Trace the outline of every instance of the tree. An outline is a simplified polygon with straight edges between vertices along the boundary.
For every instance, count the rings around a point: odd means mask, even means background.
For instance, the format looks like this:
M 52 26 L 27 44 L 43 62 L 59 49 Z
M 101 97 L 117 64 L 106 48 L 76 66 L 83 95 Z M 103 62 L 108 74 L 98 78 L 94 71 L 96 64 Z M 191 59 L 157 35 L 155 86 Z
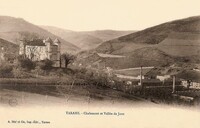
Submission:
M 67 53 L 65 53 L 61 55 L 61 64 L 63 62 L 64 63 L 64 67 L 67 68 L 70 63 L 74 62 L 74 61 L 76 57 L 74 55 Z

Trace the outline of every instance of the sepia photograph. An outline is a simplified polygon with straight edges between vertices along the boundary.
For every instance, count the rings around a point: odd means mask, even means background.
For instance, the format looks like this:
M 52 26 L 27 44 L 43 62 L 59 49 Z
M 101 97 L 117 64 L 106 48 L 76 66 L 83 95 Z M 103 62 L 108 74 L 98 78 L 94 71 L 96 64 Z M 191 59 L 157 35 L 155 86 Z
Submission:
M 5 128 L 101 128 L 198 128 L 200 127 L 200 1 L 196 0 L 0 0 L 0 127 Z

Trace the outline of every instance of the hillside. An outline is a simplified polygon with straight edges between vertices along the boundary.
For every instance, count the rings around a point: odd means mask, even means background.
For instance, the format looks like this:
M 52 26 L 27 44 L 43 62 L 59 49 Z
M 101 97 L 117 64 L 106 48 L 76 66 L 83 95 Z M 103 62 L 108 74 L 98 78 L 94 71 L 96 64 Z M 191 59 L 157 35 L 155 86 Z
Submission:
M 141 48 L 136 50 L 132 53 L 130 53 L 122 54 L 126 57 L 123 57 L 99 56 L 100 54 L 95 53 L 97 52 L 85 53 L 80 53 L 78 62 L 76 63 L 80 63 L 86 66 L 90 65 L 96 68 L 99 62 L 100 68 L 105 67 L 110 67 L 114 69 L 122 69 L 138 67 L 142 66 L 146 67 L 151 66 L 168 66 L 174 63 L 175 62 L 175 58 L 172 57 L 167 55 L 163 52 L 155 48 L 147 47 L 149 48 L 144 47 L 146 48 Z M 107 55 L 109 54 L 104 54 Z
M 190 64 L 192 65 L 200 62 L 199 56 L 200 50 L 200 16 L 195 17 L 191 17 L 184 19 L 174 21 L 165 23 L 140 31 L 111 40 L 103 43 L 94 50 L 92 52 L 100 53 L 105 54 L 125 56 L 124 58 L 101 58 L 101 64 L 114 68 L 118 69 L 123 68 L 131 68 L 141 66 L 139 65 L 146 66 L 167 66 L 172 65 L 178 62 L 181 66 L 186 64 Z
M 97 30 L 95 31 L 88 31 L 82 32 L 82 33 L 90 35 L 98 38 L 104 41 L 106 41 L 114 39 L 134 32 L 136 31 L 125 31 L 111 30 Z
M 28 22 L 23 19 L 19 18 L 15 18 L 6 16 L 0 16 L 0 38 L 2 38 L 16 44 L 19 44 L 19 39 L 23 38 L 24 37 L 28 38 L 26 37 L 33 38 L 31 37 L 44 38 L 50 37 L 53 39 L 58 38 L 62 43 L 62 49 L 61 49 L 63 52 L 68 51 L 78 51 L 79 49 L 79 48 L 72 44 L 66 41 L 60 37 L 53 34 L 39 27 Z
M 132 52 L 135 50 L 135 47 L 140 47 L 138 48 L 149 46 L 158 46 L 157 48 L 162 51 L 167 53 L 168 54 L 178 56 L 183 56 L 198 55 L 200 51 L 196 49 L 197 45 L 199 48 L 200 44 L 200 17 L 198 16 L 196 17 L 192 17 L 175 21 L 169 22 L 162 24 L 140 31 L 124 36 L 105 42 L 99 46 L 96 50 L 99 52 L 107 53 L 120 54 Z M 188 51 L 192 51 L 193 53 L 191 53 L 185 54 L 184 50 L 182 50 L 182 48 L 187 50 Z M 173 52 L 179 48 L 180 52 L 178 53 L 170 53 Z M 197 52 L 193 52 L 195 48 Z M 180 46 L 182 47 L 180 50 Z M 187 46 L 190 45 L 190 47 Z M 173 47 L 172 45 L 173 42 Z M 177 46 L 179 47 L 174 47 Z
M 96 37 L 86 34 L 79 32 L 72 31 L 68 30 L 55 27 L 49 26 L 40 26 L 44 29 L 56 35 L 61 37 L 65 40 L 70 42 L 83 50 L 87 50 L 95 48 L 101 43 L 103 42 L 102 40 Z
M 73 31 L 60 28 L 51 26 L 40 26 L 44 29 L 56 35 L 61 37 L 65 40 L 70 42 L 83 50 L 88 50 L 96 48 L 99 45 L 105 41 L 109 40 L 125 35 L 132 33 L 134 31 L 124 31 L 106 30 L 88 31 Z
M 0 55 L 3 51 L 4 52 L 6 57 L 10 59 L 16 56 L 18 53 L 19 48 L 18 45 L 14 44 L 10 42 L 0 38 Z M 2 48 L 3 46 L 4 50 Z

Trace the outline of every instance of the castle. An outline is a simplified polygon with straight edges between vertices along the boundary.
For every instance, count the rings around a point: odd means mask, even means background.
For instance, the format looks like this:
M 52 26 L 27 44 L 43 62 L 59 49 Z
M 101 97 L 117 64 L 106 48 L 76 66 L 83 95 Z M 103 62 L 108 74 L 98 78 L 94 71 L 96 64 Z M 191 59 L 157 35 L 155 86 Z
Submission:
M 33 61 L 38 61 L 48 59 L 54 62 L 54 66 L 57 67 L 59 67 L 61 64 L 60 60 L 61 52 L 61 42 L 57 39 L 56 38 L 53 42 L 49 36 L 48 38 L 44 40 L 40 39 L 33 39 L 28 41 L 26 40 L 20 40 L 20 45 L 19 54 L 21 55 L 25 55 L 25 56 Z

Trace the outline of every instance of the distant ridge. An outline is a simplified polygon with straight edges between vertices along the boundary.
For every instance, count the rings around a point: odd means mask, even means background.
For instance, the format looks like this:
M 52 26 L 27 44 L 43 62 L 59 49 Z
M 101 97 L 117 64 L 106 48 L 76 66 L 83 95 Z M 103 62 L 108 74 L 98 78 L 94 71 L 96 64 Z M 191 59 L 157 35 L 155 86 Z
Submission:
M 51 26 L 40 26 L 44 29 L 56 35 L 61 37 L 65 40 L 70 42 L 83 50 L 89 50 L 95 48 L 102 43 L 107 40 L 113 39 L 121 36 L 124 35 L 132 33 L 134 31 L 124 31 L 106 30 L 88 31 L 73 31 L 60 28 Z
M 131 30 L 133 31 L 127 31 L 113 30 L 97 30 L 95 31 L 87 31 L 83 32 L 85 31 L 81 32 L 83 33 L 94 36 L 95 37 L 99 38 L 104 41 L 112 40 L 112 39 L 120 37 L 128 34 L 136 32 L 136 31 Z
M 50 37 L 53 39 L 58 38 L 62 43 L 62 49 L 61 49 L 63 52 L 68 51 L 78 51 L 79 49 L 79 48 L 72 44 L 66 41 L 60 37 L 53 34 L 35 25 L 28 22 L 21 18 L 17 18 L 6 16 L 0 16 L 0 38 L 2 38 L 11 42 L 16 43 L 14 44 L 19 44 L 19 39 L 23 37 L 32 37 L 45 38 Z

